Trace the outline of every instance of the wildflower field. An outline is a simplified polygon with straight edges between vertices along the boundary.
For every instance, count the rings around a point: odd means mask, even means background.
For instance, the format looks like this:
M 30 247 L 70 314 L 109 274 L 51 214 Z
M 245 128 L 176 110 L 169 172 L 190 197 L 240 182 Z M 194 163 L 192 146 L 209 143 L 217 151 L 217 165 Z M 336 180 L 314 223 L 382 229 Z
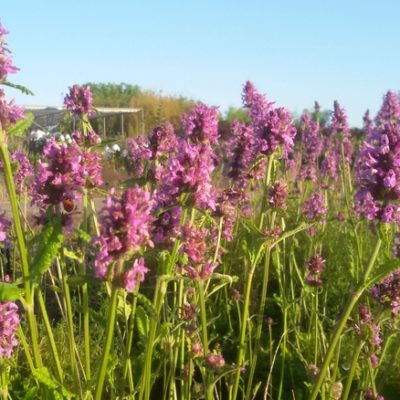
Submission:
M 288 110 L 269 101 L 251 82 L 246 82 L 241 93 L 246 116 L 232 122 L 227 131 L 221 132 L 218 109 L 199 103 L 182 116 L 179 127 L 166 121 L 143 136 L 133 137 L 121 144 L 104 143 L 89 122 L 95 112 L 90 87 L 73 85 L 63 103 L 77 122 L 74 132 L 67 128 L 54 135 L 30 131 L 31 118 L 0 89 L 0 152 L 4 210 L 0 210 L 0 391 L 3 399 L 222 399 L 263 399 L 300 400 L 331 399 L 400 400 L 400 346 L 399 323 L 400 301 L 400 200 L 400 99 L 396 93 L 388 91 L 374 120 L 366 113 L 362 133 L 353 136 L 347 122 L 345 110 L 335 101 L 330 119 L 324 122 L 317 102 L 314 111 L 294 120 Z M 17 72 L 4 37 L 9 33 L 0 24 L 0 85 L 30 91 L 9 81 L 9 75 Z M 130 178 L 110 189 L 103 184 L 103 169 L 118 168 Z

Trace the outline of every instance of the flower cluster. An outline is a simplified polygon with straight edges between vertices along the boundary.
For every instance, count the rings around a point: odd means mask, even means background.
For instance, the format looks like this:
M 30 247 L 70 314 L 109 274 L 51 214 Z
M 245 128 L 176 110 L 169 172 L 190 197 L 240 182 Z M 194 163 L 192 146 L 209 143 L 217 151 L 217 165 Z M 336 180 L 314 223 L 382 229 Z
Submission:
M 7 129 L 10 125 L 14 124 L 21 119 L 25 119 L 24 112 L 23 108 L 15 105 L 13 100 L 7 102 L 4 91 L 0 88 L 0 129 Z
M 24 153 L 16 151 L 11 154 L 11 160 L 17 163 L 17 168 L 14 174 L 14 180 L 17 194 L 21 194 L 26 191 L 25 186 L 27 180 L 33 176 L 33 169 L 31 164 L 28 158 Z
M 203 262 L 208 247 L 207 242 L 208 230 L 205 228 L 198 228 L 195 226 L 190 224 L 186 224 L 182 229 L 182 240 L 183 242 L 182 251 L 186 253 L 188 257 L 190 262 L 197 264 Z
M 129 160 L 128 169 L 135 177 L 140 177 L 144 174 L 148 161 L 152 158 L 153 154 L 151 150 L 148 138 L 144 136 L 138 136 L 133 138 L 128 139 L 127 145 L 128 159 Z
M 324 180 L 325 186 L 329 186 L 328 180 L 335 182 L 339 180 L 339 167 L 342 156 L 342 145 L 343 149 L 344 162 L 350 165 L 352 164 L 353 148 L 351 137 L 346 114 L 344 109 L 340 107 L 339 103 L 335 100 L 334 105 L 334 110 L 332 114 L 330 124 L 326 131 L 326 135 L 323 149 L 325 156 L 321 164 L 321 174 Z
M 179 224 L 181 219 L 182 211 L 180 207 L 176 206 L 171 206 L 168 199 L 160 200 L 162 199 L 158 198 L 154 209 L 160 212 L 155 220 L 153 224 L 153 229 L 152 240 L 155 242 L 153 243 L 170 245 L 174 241 L 177 236 L 179 232 Z M 166 210 L 162 209 L 166 208 Z
M 123 280 L 123 285 L 125 289 L 129 292 L 133 292 L 137 286 L 138 282 L 144 282 L 145 276 L 150 270 L 145 266 L 143 257 L 135 260 L 133 266 L 124 273 Z
M 5 242 L 7 239 L 7 232 L 9 229 L 11 225 L 10 221 L 7 218 L 5 214 L 5 212 L 4 211 L 1 215 L 0 213 L 0 242 Z
M 189 277 L 193 279 L 208 279 L 218 265 L 210 260 L 209 253 L 210 247 L 208 242 L 209 236 L 209 231 L 205 228 L 199 228 L 190 224 L 186 224 L 182 229 L 182 243 L 183 241 L 182 251 L 187 254 L 189 263 L 183 267 Z
M 81 131 L 77 130 L 77 131 L 72 132 L 71 137 L 77 144 L 82 145 L 93 146 L 97 145 L 101 143 L 101 138 L 96 132 L 92 130 L 88 132 L 87 136 L 85 137 Z
M 18 307 L 15 303 L 11 302 L 0 302 L 0 357 L 4 357 L 9 358 L 12 353 L 14 348 L 18 343 L 16 336 L 17 331 L 19 323 Z
M 323 216 L 327 213 L 327 209 L 325 203 L 325 199 L 324 195 L 321 191 L 317 191 L 311 195 L 310 199 L 304 203 L 302 207 L 302 211 L 306 214 L 309 220 L 315 220 L 322 216 Z
M 383 103 L 375 119 L 376 126 L 379 128 L 388 124 L 397 124 L 400 119 L 400 100 L 398 96 L 395 92 L 389 91 L 384 96 Z
M 232 190 L 225 190 L 219 193 L 217 197 L 216 204 L 216 209 L 214 214 L 216 217 L 223 218 L 222 225 L 222 237 L 229 241 L 233 240 L 233 234 L 235 223 L 240 205 L 240 197 L 235 190 L 231 189 Z
M 380 327 L 373 322 L 373 318 L 368 307 L 368 306 L 361 304 L 359 307 L 359 312 L 360 324 L 356 328 L 356 334 L 359 336 L 363 336 L 363 339 L 367 342 L 369 349 L 369 354 L 372 367 L 376 367 L 379 362 L 379 357 L 375 354 L 381 350 L 381 346 L 382 340 L 380 336 Z
M 225 362 L 224 358 L 220 352 L 216 352 L 214 353 L 209 353 L 207 356 L 207 364 L 210 369 L 215 370 L 219 370 L 225 366 Z
M 251 118 L 253 127 L 257 140 L 257 146 L 260 153 L 268 155 L 273 153 L 278 146 L 282 145 L 284 158 L 287 159 L 289 153 L 293 152 L 294 140 L 296 133 L 296 129 L 291 122 L 292 118 L 288 110 L 282 107 L 274 107 L 273 103 L 269 103 L 264 96 L 260 94 L 252 83 L 248 81 L 245 85 L 242 98 L 244 102 L 245 107 L 249 109 L 249 114 Z
M 381 395 L 374 396 L 372 388 L 368 388 L 364 395 L 364 400 L 384 400 L 384 397 Z
M 13 65 L 12 59 L 9 55 L 10 51 L 7 47 L 7 43 L 4 38 L 9 32 L 4 28 L 0 21 L 0 82 L 6 81 L 8 73 L 16 73 L 19 69 Z
M 250 169 L 256 157 L 255 150 L 255 140 L 253 128 L 251 126 L 239 121 L 232 121 L 231 128 L 232 135 L 228 146 L 226 170 L 226 175 L 239 185 L 246 185 L 250 174 Z
M 184 141 L 180 141 L 176 155 L 171 155 L 165 168 L 162 169 L 160 176 L 160 187 L 156 198 L 165 205 L 177 202 L 182 194 L 188 195 L 188 203 L 200 208 L 215 210 L 215 192 L 211 180 L 211 175 L 215 167 L 210 157 L 211 151 L 204 151 L 203 146 L 192 145 Z
M 400 101 L 394 97 L 393 93 L 389 92 L 385 97 L 384 102 L 380 110 L 376 119 L 376 130 L 369 140 L 364 143 L 360 150 L 359 161 L 357 164 L 357 182 L 359 189 L 356 195 L 356 211 L 371 220 L 376 219 L 386 222 L 400 222 L 400 215 L 398 203 L 400 199 Z
M 129 139 L 127 143 L 127 156 L 126 158 L 128 171 L 132 173 L 136 177 L 142 177 L 146 172 L 146 178 L 155 181 L 159 180 L 162 169 L 163 170 L 165 162 L 171 155 L 175 154 L 178 144 L 178 142 L 173 125 L 168 122 L 166 122 L 155 128 L 149 136 L 139 136 Z
M 83 151 L 75 142 L 68 146 L 66 143 L 59 143 L 53 138 L 44 147 L 41 160 L 38 162 L 33 183 L 34 188 L 33 195 L 33 200 L 40 208 L 45 209 L 49 206 L 58 206 L 66 201 L 73 201 L 80 200 L 84 186 L 89 187 L 100 186 L 102 183 L 100 161 L 98 154 L 87 150 Z
M 149 144 L 152 154 L 153 160 L 163 155 L 166 155 L 174 152 L 178 143 L 174 128 L 172 124 L 168 122 L 164 122 L 153 130 L 149 138 Z
M 182 123 L 184 130 L 184 135 L 190 144 L 208 144 L 210 145 L 217 144 L 219 135 L 218 132 L 218 110 L 214 107 L 208 107 L 201 103 L 197 103 L 190 113 L 184 114 L 182 117 Z
M 388 305 L 395 316 L 400 312 L 400 269 L 399 269 L 385 277 L 382 281 L 375 285 L 371 290 L 371 294 L 376 300 L 382 304 Z
M 323 282 L 320 277 L 325 268 L 325 263 L 326 261 L 322 258 L 320 254 L 315 254 L 315 255 L 311 257 L 307 264 L 307 271 L 306 282 L 311 286 L 317 287 L 323 285 Z
M 132 188 L 125 190 L 120 197 L 116 195 L 113 189 L 104 206 L 100 212 L 100 236 L 96 237 L 92 243 L 99 244 L 99 251 L 95 262 L 96 274 L 99 278 L 106 279 L 110 264 L 130 257 L 134 253 L 138 251 L 145 246 L 153 246 L 150 236 L 153 217 L 151 216 L 152 202 L 149 192 L 137 186 Z M 131 271 L 127 271 L 124 279 L 127 289 L 130 290 L 135 286 L 135 282 L 143 277 L 146 272 L 142 261 L 136 261 Z M 120 276 L 112 276 L 117 280 L 121 278 Z
M 276 181 L 269 190 L 269 205 L 273 208 L 279 208 L 283 209 L 286 208 L 286 202 L 288 195 L 288 188 L 286 184 L 282 182 L 278 181 Z
M 317 180 L 318 158 L 322 151 L 323 145 L 319 135 L 319 122 L 312 120 L 310 114 L 304 113 L 301 117 L 300 131 L 302 142 L 301 163 L 298 175 L 299 180 L 308 180 L 315 181 Z
M 89 86 L 81 86 L 76 84 L 69 88 L 69 94 L 65 96 L 64 100 L 64 104 L 67 109 L 72 112 L 79 115 L 83 114 L 92 115 L 95 113 L 92 106 L 93 98 L 91 90 Z

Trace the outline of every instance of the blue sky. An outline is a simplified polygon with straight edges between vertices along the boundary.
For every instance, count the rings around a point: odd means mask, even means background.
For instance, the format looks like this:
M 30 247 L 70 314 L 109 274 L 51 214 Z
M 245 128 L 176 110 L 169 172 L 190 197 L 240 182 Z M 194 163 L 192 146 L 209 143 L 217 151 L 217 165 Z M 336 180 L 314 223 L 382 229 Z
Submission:
M 12 77 L 13 81 L 26 85 L 34 91 L 35 98 L 9 92 L 20 104 L 60 105 L 68 87 L 75 83 L 94 82 L 124 82 L 172 95 L 182 95 L 220 106 L 223 112 L 231 105 L 240 107 L 242 86 L 246 80 L 251 80 L 270 99 L 294 112 L 300 112 L 318 100 L 323 108 L 331 108 L 336 98 L 347 110 L 351 124 L 359 127 L 364 111 L 369 108 L 376 113 L 386 90 L 400 90 L 400 26 L 398 19 L 400 12 L 400 2 L 396 0 L 349 0 L 345 1 L 305 0 L 280 1 L 260 0 L 188 0 L 184 1 L 154 0 L 141 1 L 117 0 L 58 0 L 12 0 L 1 4 L 0 19 L 10 33 L 7 38 L 14 55 L 15 64 L 22 70 Z

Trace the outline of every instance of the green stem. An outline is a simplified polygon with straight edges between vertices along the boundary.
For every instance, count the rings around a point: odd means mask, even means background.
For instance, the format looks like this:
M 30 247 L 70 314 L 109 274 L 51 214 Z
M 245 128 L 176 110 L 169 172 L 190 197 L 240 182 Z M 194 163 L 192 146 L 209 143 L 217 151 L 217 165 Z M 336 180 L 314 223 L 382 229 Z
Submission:
M 257 362 L 258 358 L 258 354 L 260 350 L 260 341 L 262 333 L 264 310 L 265 310 L 267 293 L 268 286 L 269 280 L 269 273 L 271 253 L 271 246 L 269 245 L 265 251 L 264 262 L 263 274 L 262 287 L 260 301 L 260 305 L 257 316 L 257 321 L 256 332 L 254 342 L 254 348 L 253 357 L 250 368 L 249 379 L 247 385 L 246 395 L 246 399 L 251 399 L 252 385 L 254 377 Z M 275 211 L 272 215 L 270 227 L 274 230 L 276 212 Z
M 271 154 L 268 160 L 268 162 L 266 172 L 264 179 L 264 186 L 262 200 L 260 211 L 259 220 L 259 229 L 261 230 L 263 226 L 264 220 L 264 214 L 267 202 L 267 197 L 268 189 L 271 179 L 272 172 L 274 160 L 274 156 L 275 155 Z
M 4 359 L 0 361 L 0 367 L 1 387 L 1 395 L 2 399 L 6 400 L 9 398 L 8 385 L 7 369 L 6 366 L 5 361 Z
M 346 325 L 348 319 L 353 309 L 366 288 L 365 285 L 377 259 L 382 242 L 382 241 L 379 237 L 370 261 L 365 271 L 357 290 L 353 293 L 349 299 L 342 315 L 337 325 L 324 359 L 317 381 L 314 386 L 310 396 L 309 400 L 315 400 L 320 392 L 321 387 L 324 383 L 327 372 L 336 347 L 342 333 Z
M 133 296 L 133 301 L 131 306 L 131 310 L 128 329 L 127 347 L 125 360 L 123 376 L 124 381 L 127 379 L 129 367 L 130 367 L 130 357 L 132 349 L 134 332 L 135 320 L 135 316 L 136 312 L 138 295 L 140 284 L 138 283 L 134 291 Z M 130 389 L 132 393 L 135 388 L 132 387 Z
M 318 289 L 315 290 L 314 307 L 315 324 L 314 328 L 315 332 L 314 343 L 314 365 L 317 365 L 318 361 L 318 333 L 319 329 L 318 324 L 319 319 L 318 318 Z
M 240 324 L 241 328 L 239 343 L 239 348 L 237 358 L 237 368 L 235 374 L 232 395 L 231 399 L 236 400 L 239 386 L 240 378 L 240 371 L 244 356 L 245 352 L 245 342 L 247 330 L 247 326 L 249 315 L 250 298 L 252 287 L 252 283 L 255 267 L 254 263 L 250 268 L 247 278 L 245 291 L 245 295 L 243 308 L 243 312 L 242 323 Z
M 151 380 L 152 360 L 153 350 L 158 323 L 163 301 L 166 291 L 167 285 L 165 280 L 162 275 L 157 278 L 154 295 L 153 305 L 156 311 L 156 315 L 151 318 L 150 326 L 146 349 L 144 366 L 143 369 L 139 395 L 139 400 L 144 400 L 142 399 L 150 400 L 151 384 Z
M 15 188 L 11 165 L 9 157 L 8 147 L 5 141 L 5 132 L 0 129 L 0 151 L 3 162 L 3 168 L 5 179 L 10 201 L 16 236 L 21 259 L 23 277 L 25 294 L 25 310 L 27 315 L 29 332 L 32 346 L 34 363 L 36 368 L 40 368 L 42 366 L 42 362 L 39 349 L 38 340 L 37 324 L 34 312 L 33 294 L 33 290 L 31 286 L 30 277 L 27 248 L 26 248 L 22 226 L 18 209 L 18 203 Z
M 357 347 L 352 359 L 351 365 L 348 376 L 346 382 L 342 397 L 342 400 L 347 400 L 350 393 L 350 391 L 356 369 L 359 356 L 363 347 L 365 343 L 364 341 L 361 341 Z
M 278 395 L 278 400 L 280 400 L 282 396 L 285 373 L 286 351 L 287 353 L 287 333 L 288 329 L 287 324 L 287 306 L 285 303 L 284 307 L 285 307 L 283 311 L 283 332 L 284 336 L 282 340 L 281 360 L 280 379 Z
M 250 368 L 249 379 L 247 385 L 246 395 L 246 399 L 251 399 L 252 385 L 258 357 L 258 355 L 260 348 L 260 341 L 262 332 L 264 309 L 265 309 L 267 292 L 269 277 L 269 270 L 270 264 L 271 250 L 269 246 L 265 252 L 264 265 L 263 283 L 260 301 L 260 306 L 258 311 L 257 320 L 256 334 L 255 334 L 253 358 Z
M 18 334 L 19 338 L 24 350 L 27 360 L 29 366 L 32 373 L 35 371 L 35 368 L 33 360 L 29 350 L 29 347 L 24 333 L 22 328 L 20 324 L 18 326 Z
M 90 345 L 90 336 L 89 301 L 88 285 L 85 281 L 82 286 L 82 295 L 83 317 L 84 343 L 84 347 L 85 369 L 86 380 L 91 380 L 91 368 Z M 83 199 L 83 230 L 88 233 L 88 194 L 85 188 Z M 80 265 L 80 271 L 83 276 L 86 276 L 86 264 L 85 262 Z
M 207 317 L 206 306 L 205 302 L 204 283 L 201 279 L 197 283 L 199 299 L 200 314 L 201 324 L 201 332 L 203 348 L 203 353 L 204 359 L 207 359 L 208 353 L 208 344 Z M 213 386 L 211 383 L 206 369 L 204 375 L 206 394 L 206 400 L 213 400 Z
M 113 340 L 116 316 L 117 304 L 119 289 L 114 286 L 112 288 L 110 305 L 108 317 L 105 346 L 103 352 L 101 364 L 95 392 L 95 400 L 100 400 L 105 397 L 102 396 L 104 383 L 108 364 L 109 360 L 109 356 Z
M 42 315 L 46 331 L 52 352 L 52 354 L 56 367 L 58 378 L 61 384 L 63 382 L 63 378 L 64 376 L 57 348 L 49 319 L 47 312 L 46 307 L 41 291 L 39 290 L 37 294 L 39 305 Z
M 75 339 L 73 318 L 73 314 L 70 290 L 68 282 L 68 276 L 65 263 L 63 251 L 61 252 L 61 258 L 57 258 L 57 262 L 61 271 L 62 277 L 62 285 L 64 297 L 66 313 L 68 333 L 68 337 L 70 357 L 71 369 L 72 370 L 75 387 L 79 391 L 81 388 L 79 374 L 76 361 L 75 352 Z

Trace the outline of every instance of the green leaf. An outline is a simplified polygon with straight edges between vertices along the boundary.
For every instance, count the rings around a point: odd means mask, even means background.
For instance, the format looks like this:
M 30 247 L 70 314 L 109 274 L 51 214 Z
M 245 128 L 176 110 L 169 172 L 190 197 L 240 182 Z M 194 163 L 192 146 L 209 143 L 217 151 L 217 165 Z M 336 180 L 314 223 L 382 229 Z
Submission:
M 17 121 L 12 127 L 7 130 L 7 134 L 8 136 L 12 136 L 25 137 L 25 132 L 31 125 L 34 119 L 33 114 L 29 113 L 25 114 L 26 119 L 21 120 L 23 119 Z
M 0 301 L 13 301 L 18 300 L 21 295 L 23 294 L 23 290 L 20 288 L 14 283 L 10 283 L 0 282 Z
M 125 189 L 130 188 L 137 184 L 141 186 L 142 186 L 146 183 L 146 179 L 142 177 L 138 177 L 140 178 L 131 178 L 119 184 L 118 187 L 121 189 Z
M 64 253 L 65 257 L 66 257 L 79 262 L 79 263 L 83 263 L 84 260 L 83 259 L 82 255 L 79 255 L 72 251 L 67 249 L 68 248 L 64 248 Z
M 33 375 L 36 380 L 40 383 L 48 388 L 48 389 L 53 390 L 53 395 L 56 400 L 58 398 L 63 399 L 71 399 L 75 396 L 70 392 L 62 385 L 55 380 L 50 374 L 48 369 L 46 367 L 42 367 L 37 369 L 33 371 Z
M 68 284 L 72 286 L 81 286 L 89 282 L 90 278 L 86 275 L 74 275 L 72 276 L 68 276 Z
M 90 243 L 91 239 L 91 238 L 90 234 L 89 234 L 83 230 L 79 228 L 78 228 L 74 231 L 77 233 L 79 240 L 83 241 L 82 242 L 87 244 Z
M 5 81 L 1 83 L 2 85 L 16 89 L 20 91 L 25 94 L 30 95 L 34 95 L 34 94 L 31 90 L 26 87 L 22 85 L 16 84 L 6 81 Z
M 63 242 L 63 236 L 62 231 L 61 218 L 57 217 L 52 219 L 44 228 L 37 238 L 38 246 L 30 269 L 31 271 L 31 279 L 36 282 L 40 280 L 40 278 L 49 268 L 54 260 L 57 256 Z
M 143 308 L 146 311 L 147 315 L 153 318 L 157 319 L 158 317 L 157 313 L 153 306 L 152 302 L 144 295 L 140 293 L 137 293 L 138 302 Z
M 149 318 L 146 313 L 142 306 L 138 306 L 136 312 L 136 322 L 138 331 L 141 338 L 145 338 L 148 336 L 149 330 L 149 324 L 150 326 Z

